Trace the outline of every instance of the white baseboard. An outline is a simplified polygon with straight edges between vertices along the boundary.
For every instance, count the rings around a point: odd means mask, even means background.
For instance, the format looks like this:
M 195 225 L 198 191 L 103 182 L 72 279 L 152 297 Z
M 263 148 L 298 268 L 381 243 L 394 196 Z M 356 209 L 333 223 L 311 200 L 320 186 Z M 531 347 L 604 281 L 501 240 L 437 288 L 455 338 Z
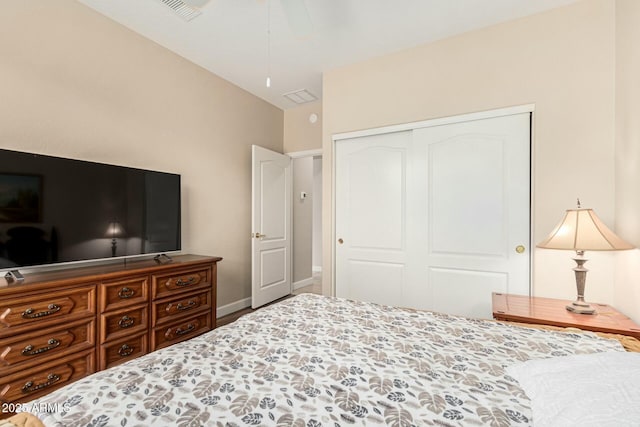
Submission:
M 216 317 L 219 318 L 231 314 L 235 312 L 251 306 L 251 298 L 249 297 L 217 308 L 217 312 Z
M 217 308 L 216 318 L 218 318 L 231 314 L 235 312 L 251 306 L 251 297 L 248 297 Z M 303 287 L 308 286 L 313 284 L 313 278 L 312 277 L 292 283 L 293 291 Z
M 322 272 L 322 266 L 312 266 L 312 272 L 316 273 L 317 272 Z
M 311 276 L 310 278 L 304 279 L 300 281 L 294 282 L 292 286 L 293 290 L 296 290 L 303 287 L 308 286 L 313 284 L 313 279 Z

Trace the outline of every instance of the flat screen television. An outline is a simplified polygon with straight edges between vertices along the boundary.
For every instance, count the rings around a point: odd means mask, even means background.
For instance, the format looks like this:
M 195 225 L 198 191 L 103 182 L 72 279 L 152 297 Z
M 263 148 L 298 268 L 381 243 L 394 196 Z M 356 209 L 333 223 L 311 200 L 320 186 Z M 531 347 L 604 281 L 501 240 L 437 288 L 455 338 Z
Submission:
M 94 260 L 102 260 L 179 251 L 181 247 L 181 228 L 180 175 L 168 173 L 0 149 L 0 270 L 10 270 L 26 267 Z

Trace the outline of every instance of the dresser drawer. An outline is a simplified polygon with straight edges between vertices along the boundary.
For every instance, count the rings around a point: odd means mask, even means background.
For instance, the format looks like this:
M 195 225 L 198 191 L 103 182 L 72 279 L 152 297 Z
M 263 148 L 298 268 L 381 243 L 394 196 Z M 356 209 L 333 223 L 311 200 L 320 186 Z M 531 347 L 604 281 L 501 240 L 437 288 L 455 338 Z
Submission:
M 148 276 L 140 276 L 142 277 L 129 278 L 122 280 L 107 282 L 100 284 L 100 304 L 99 311 L 104 312 L 147 302 L 148 294 Z
M 200 315 L 189 318 L 164 326 L 157 327 L 153 330 L 151 351 L 168 346 L 175 343 L 194 337 L 210 330 L 211 328 L 211 313 L 207 312 Z
M 148 349 L 148 344 L 146 331 L 139 335 L 129 337 L 106 344 L 102 345 L 100 349 L 98 368 L 100 370 L 106 369 L 134 358 L 139 357 L 147 353 Z
M 13 335 L 22 331 L 50 326 L 65 321 L 70 321 L 74 319 L 91 316 L 95 313 L 95 286 L 86 286 L 66 290 L 49 292 L 41 295 L 16 298 L 0 301 L 0 336 L 7 335 Z
M 65 354 L 74 353 L 95 347 L 94 332 L 95 325 L 93 321 L 82 321 L 60 327 L 24 334 L 3 341 L 0 347 L 0 373 L 4 370 L 16 370 L 43 363 L 56 359 Z
M 146 304 L 141 306 L 125 308 L 125 309 L 104 313 L 100 315 L 100 343 L 126 336 L 130 336 L 138 332 L 147 331 L 148 326 L 147 313 L 148 308 Z
M 208 288 L 212 288 L 211 279 L 211 267 L 204 268 L 185 270 L 173 272 L 165 275 L 152 275 L 152 297 L 154 300 L 158 298 L 168 297 L 178 292 L 183 292 L 190 291 L 194 289 Z
M 26 375 L 22 372 L 12 375 L 0 378 L 0 401 L 5 402 L 27 402 L 37 397 L 48 393 L 87 375 L 94 371 L 94 352 L 93 351 L 80 355 L 70 356 L 62 360 L 51 363 L 45 366 L 32 369 Z
M 204 310 L 210 310 L 211 306 L 211 290 L 205 291 L 188 295 L 181 295 L 180 297 L 152 303 L 152 322 L 153 326 L 174 321 L 178 318 L 189 315 L 193 315 L 193 313 Z

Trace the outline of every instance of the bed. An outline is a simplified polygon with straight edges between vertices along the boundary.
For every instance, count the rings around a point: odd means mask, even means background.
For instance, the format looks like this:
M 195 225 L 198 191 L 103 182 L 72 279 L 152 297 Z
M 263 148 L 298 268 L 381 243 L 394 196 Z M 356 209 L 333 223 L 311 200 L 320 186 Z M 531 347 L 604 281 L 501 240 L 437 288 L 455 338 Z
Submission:
M 590 333 L 565 333 L 527 328 L 490 321 L 465 318 L 307 294 L 303 294 L 244 316 L 235 322 L 185 342 L 149 354 L 124 364 L 92 375 L 25 405 L 46 426 L 202 426 L 237 426 L 266 425 L 310 427 L 348 425 L 434 426 L 485 425 L 490 426 L 533 425 L 531 401 L 507 368 L 531 360 L 557 359 L 562 356 L 624 353 L 619 341 L 604 339 Z

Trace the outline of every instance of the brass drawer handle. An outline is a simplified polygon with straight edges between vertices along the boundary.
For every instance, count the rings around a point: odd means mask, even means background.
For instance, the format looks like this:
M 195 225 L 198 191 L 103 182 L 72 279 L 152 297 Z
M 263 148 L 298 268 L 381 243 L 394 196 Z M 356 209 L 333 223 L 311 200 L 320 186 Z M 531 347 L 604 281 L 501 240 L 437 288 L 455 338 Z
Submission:
M 176 307 L 177 309 L 182 311 L 187 310 L 192 308 L 196 305 L 196 301 L 194 300 L 189 300 L 187 304 L 178 303 Z
M 187 280 L 184 280 L 181 278 L 176 281 L 176 286 L 180 286 L 181 287 L 190 285 L 196 282 L 196 277 L 192 276 Z
M 118 323 L 119 327 L 123 329 L 128 328 L 134 325 L 135 323 L 135 319 L 126 315 L 120 319 Z
M 27 356 L 31 356 L 40 354 L 49 351 L 58 347 L 61 343 L 58 339 L 52 338 L 47 341 L 48 346 L 44 347 L 34 350 L 34 347 L 31 345 L 26 346 L 22 351 L 22 355 Z
M 47 378 L 47 382 L 39 384 L 34 384 L 32 381 L 26 382 L 22 388 L 22 393 L 29 393 L 43 389 L 48 387 L 52 385 L 61 379 L 60 375 L 54 374 L 49 374 Z
M 119 348 L 118 353 L 121 357 L 125 357 L 131 355 L 134 351 L 134 347 L 130 346 L 126 344 L 124 344 Z
M 176 329 L 175 334 L 179 336 L 180 336 L 184 335 L 194 330 L 196 327 L 195 325 L 190 323 L 185 329 L 180 328 Z
M 122 299 L 127 299 L 133 297 L 135 294 L 135 290 L 128 287 L 122 287 L 118 292 L 118 296 Z
M 35 313 L 35 309 L 30 308 L 26 310 L 22 313 L 22 317 L 28 319 L 34 319 L 51 315 L 61 310 L 61 306 L 54 304 L 48 304 L 48 311 L 44 311 Z

